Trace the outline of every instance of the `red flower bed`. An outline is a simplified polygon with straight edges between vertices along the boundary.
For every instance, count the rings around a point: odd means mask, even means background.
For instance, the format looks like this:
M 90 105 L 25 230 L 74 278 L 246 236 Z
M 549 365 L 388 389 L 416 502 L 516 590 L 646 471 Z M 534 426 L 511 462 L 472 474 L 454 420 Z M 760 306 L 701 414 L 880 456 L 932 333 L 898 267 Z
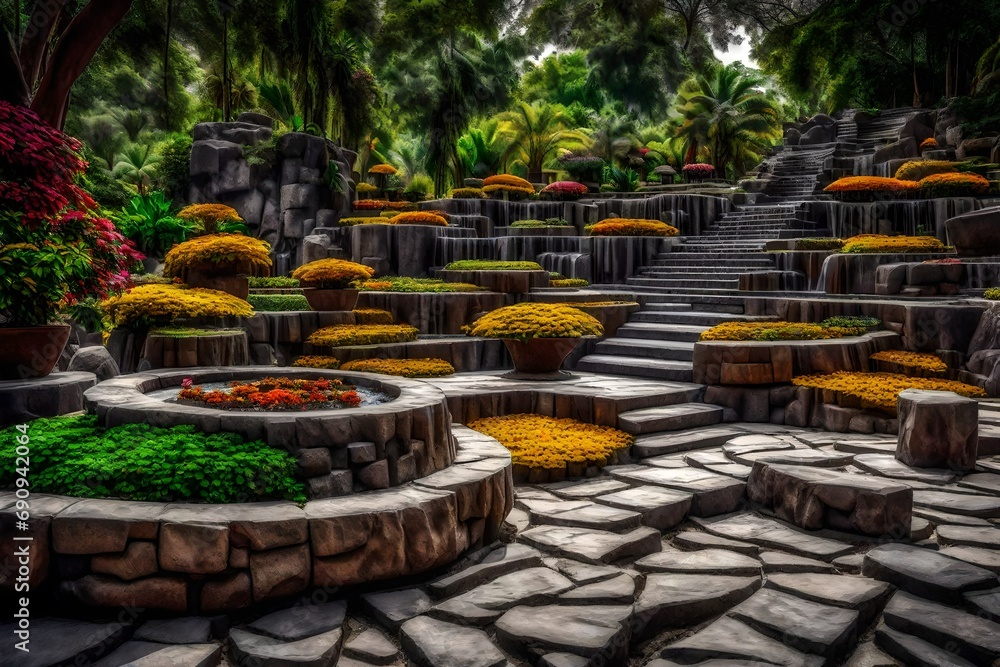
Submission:
M 715 171 L 713 165 L 700 163 L 695 163 L 693 164 L 688 164 L 684 166 L 682 171 L 690 175 L 698 177 L 706 177 L 711 175 Z
M 307 380 L 270 377 L 251 382 L 236 381 L 229 383 L 229 390 L 205 390 L 201 387 L 193 386 L 188 379 L 182 383 L 182 389 L 178 394 L 178 401 L 210 406 L 226 410 L 292 410 L 329 409 L 359 406 L 362 400 L 354 387 L 335 379 Z
M 586 195 L 589 191 L 588 187 L 580 183 L 572 181 L 559 181 L 551 184 L 542 189 L 540 193 L 543 197 L 560 198 L 564 197 L 571 198 L 576 198 Z

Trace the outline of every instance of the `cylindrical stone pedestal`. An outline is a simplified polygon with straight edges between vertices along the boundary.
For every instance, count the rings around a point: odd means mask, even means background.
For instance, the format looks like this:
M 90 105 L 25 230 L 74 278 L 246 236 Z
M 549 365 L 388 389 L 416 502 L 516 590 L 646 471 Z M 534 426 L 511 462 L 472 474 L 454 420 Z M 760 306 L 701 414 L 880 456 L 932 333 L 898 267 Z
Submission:
M 952 392 L 913 390 L 905 390 L 899 394 L 898 405 L 899 430 L 896 458 L 907 465 L 926 468 L 945 468 L 957 471 L 968 471 L 973 469 L 976 463 L 978 444 L 978 404 L 976 400 L 960 396 Z

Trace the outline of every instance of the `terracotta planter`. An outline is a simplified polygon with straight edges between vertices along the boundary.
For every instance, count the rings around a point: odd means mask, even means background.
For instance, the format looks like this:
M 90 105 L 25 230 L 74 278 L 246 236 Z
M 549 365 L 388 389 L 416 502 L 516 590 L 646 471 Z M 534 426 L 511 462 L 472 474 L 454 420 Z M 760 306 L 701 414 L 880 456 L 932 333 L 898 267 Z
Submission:
M 538 338 L 525 341 L 509 339 L 502 339 L 511 355 L 517 373 L 534 374 L 548 374 L 558 372 L 567 356 L 573 351 L 580 341 L 580 338 Z
M 17 380 L 43 377 L 49 374 L 57 363 L 68 341 L 72 327 L 68 325 L 50 325 L 24 328 L 0 328 L 0 380 Z
M 311 308 L 315 311 L 353 311 L 357 302 L 359 291 L 354 289 L 338 289 L 304 288 L 303 292 Z
M 249 281 L 246 276 L 228 275 L 223 275 L 195 270 L 189 270 L 185 281 L 190 287 L 212 289 L 224 292 L 241 299 L 246 300 L 249 294 Z

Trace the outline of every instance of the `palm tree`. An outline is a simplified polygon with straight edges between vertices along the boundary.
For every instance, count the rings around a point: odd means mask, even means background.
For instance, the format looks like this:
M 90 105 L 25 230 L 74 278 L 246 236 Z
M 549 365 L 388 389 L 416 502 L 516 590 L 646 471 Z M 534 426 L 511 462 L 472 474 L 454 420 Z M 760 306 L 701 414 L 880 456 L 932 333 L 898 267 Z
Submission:
M 496 117 L 501 121 L 500 130 L 512 142 L 504 154 L 504 161 L 509 164 L 512 157 L 518 158 L 527 167 L 529 180 L 540 182 L 545 162 L 554 157 L 559 149 L 584 148 L 588 142 L 588 137 L 580 131 L 567 129 L 569 119 L 562 106 L 542 104 L 529 104 L 522 101 L 517 103 L 515 111 L 501 113 Z
M 728 65 L 717 68 L 709 77 L 698 77 L 686 83 L 679 94 L 678 110 L 685 119 L 677 134 L 686 140 L 689 162 L 702 150 L 706 148 L 719 176 L 728 174 L 731 166 L 734 177 L 738 178 L 759 159 L 770 143 L 780 137 L 779 115 L 772 101 L 759 89 L 763 79 L 737 65 Z
M 131 144 L 115 157 L 115 162 L 112 174 L 116 177 L 136 185 L 140 195 L 145 195 L 155 171 L 156 165 L 161 159 L 159 155 L 154 154 L 151 145 Z
M 414 133 L 405 133 L 395 138 L 392 149 L 388 151 L 386 162 L 395 165 L 399 168 L 405 184 L 408 185 L 414 176 L 426 171 L 427 157 L 427 144 Z
M 633 148 L 639 143 L 635 133 L 635 122 L 633 118 L 627 115 L 611 115 L 594 116 L 595 125 L 590 136 L 592 143 L 592 153 L 602 158 L 608 165 L 623 162 Z
M 121 125 L 110 114 L 103 114 L 82 119 L 79 137 L 85 144 L 94 156 L 98 160 L 109 170 L 113 168 L 116 156 L 126 144 L 127 137 Z
M 465 176 L 481 178 L 496 174 L 500 171 L 503 162 L 505 138 L 500 130 L 500 123 L 498 119 L 494 118 L 483 121 L 478 127 L 472 128 L 458 139 L 458 152 Z

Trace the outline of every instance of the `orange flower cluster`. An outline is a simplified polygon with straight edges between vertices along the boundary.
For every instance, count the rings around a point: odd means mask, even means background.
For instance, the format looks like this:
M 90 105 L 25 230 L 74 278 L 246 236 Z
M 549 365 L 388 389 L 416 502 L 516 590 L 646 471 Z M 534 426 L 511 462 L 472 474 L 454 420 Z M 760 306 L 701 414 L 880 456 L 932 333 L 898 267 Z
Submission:
M 585 228 L 593 236 L 634 236 L 667 237 L 676 236 L 680 233 L 678 229 L 663 222 L 651 220 L 617 218 L 610 218 Z
M 293 271 L 292 278 L 299 280 L 302 286 L 329 289 L 344 289 L 356 280 L 365 280 L 373 277 L 375 272 L 372 268 L 364 265 L 344 260 L 332 259 L 322 259 L 302 265 Z
M 386 310 L 373 308 L 365 308 L 363 309 L 355 309 L 353 312 L 357 324 L 368 325 L 386 325 L 396 323 L 392 313 Z
M 200 222 L 207 227 L 211 225 L 223 222 L 242 222 L 242 219 L 237 211 L 233 208 L 229 206 L 221 204 L 197 204 L 184 207 L 176 216 L 185 220 Z
M 382 175 L 392 175 L 398 173 L 397 169 L 391 165 L 387 164 L 378 164 L 373 166 L 369 170 L 369 174 Z
M 893 192 L 897 193 L 912 192 L 919 189 L 919 185 L 915 182 L 899 180 L 895 178 L 889 178 L 869 176 L 853 176 L 840 179 L 826 187 L 824 191 L 837 193 L 842 192 Z
M 264 409 L 273 410 L 306 410 L 312 408 L 358 407 L 362 399 L 353 386 L 346 385 L 338 380 L 305 380 L 271 377 L 251 382 L 236 381 L 229 383 L 229 390 L 205 390 L 199 386 L 184 387 L 178 394 L 178 400 L 208 405 L 216 408 L 230 410 Z
M 392 207 L 392 203 L 387 200 L 362 199 L 354 202 L 353 207 L 355 211 L 368 210 L 376 210 L 381 211 Z
M 936 149 L 940 146 L 935 138 L 931 137 L 932 138 L 925 139 L 920 145 L 920 150 L 932 149 Z
M 483 186 L 502 185 L 525 189 L 529 189 L 534 193 L 534 187 L 530 182 L 522 178 L 508 174 L 503 174 L 499 175 L 491 176 L 483 180 Z
M 485 198 L 485 192 L 480 188 L 457 188 L 452 191 L 451 196 L 455 199 L 481 199 Z
M 238 234 L 219 233 L 197 237 L 176 245 L 165 255 L 164 276 L 185 278 L 188 270 L 217 271 L 235 275 L 242 273 L 267 276 L 273 263 L 270 257 L 270 244 L 262 240 Z
M 433 212 L 425 211 L 399 213 L 389 220 L 391 224 L 398 225 L 422 225 L 446 227 L 448 224 L 447 219 Z
M 942 173 L 929 176 L 919 182 L 919 186 L 924 195 L 928 197 L 968 196 L 986 194 L 990 188 L 990 183 L 985 177 L 972 173 Z

